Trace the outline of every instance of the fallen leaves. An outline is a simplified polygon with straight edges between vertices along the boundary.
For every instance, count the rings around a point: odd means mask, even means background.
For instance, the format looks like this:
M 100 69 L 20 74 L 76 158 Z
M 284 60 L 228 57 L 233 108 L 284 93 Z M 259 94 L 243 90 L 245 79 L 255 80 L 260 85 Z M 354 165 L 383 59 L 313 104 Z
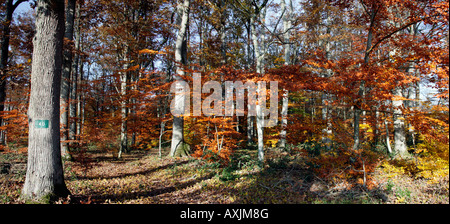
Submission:
M 239 150 L 240 156 L 236 167 L 229 167 L 227 172 L 232 174 L 235 178 L 222 178 L 224 168 L 217 167 L 198 159 L 186 158 L 168 158 L 158 159 L 158 152 L 148 151 L 134 151 L 129 154 L 125 154 L 123 160 L 115 160 L 108 154 L 95 152 L 85 153 L 89 158 L 89 167 L 77 161 L 65 162 L 65 171 L 66 183 L 72 194 L 70 197 L 56 201 L 61 204 L 73 203 L 78 204 L 139 204 L 143 203 L 162 204 L 184 203 L 207 204 L 220 204 L 235 203 L 239 204 L 270 203 L 443 203 L 448 200 L 448 179 L 432 185 L 428 184 L 425 179 L 414 179 L 403 173 L 397 173 L 393 175 L 386 163 L 382 163 L 383 169 L 378 168 L 373 175 L 375 185 L 369 189 L 364 189 L 357 185 L 358 180 L 335 178 L 330 181 L 320 178 L 302 162 L 304 157 L 297 157 L 268 150 L 267 157 L 271 162 L 263 168 L 258 168 L 251 159 L 253 151 Z M 25 203 L 19 199 L 24 177 L 24 172 L 15 174 L 0 175 L 0 203 Z M 12 156 L 9 162 L 18 159 Z M 387 179 L 392 181 L 386 184 Z

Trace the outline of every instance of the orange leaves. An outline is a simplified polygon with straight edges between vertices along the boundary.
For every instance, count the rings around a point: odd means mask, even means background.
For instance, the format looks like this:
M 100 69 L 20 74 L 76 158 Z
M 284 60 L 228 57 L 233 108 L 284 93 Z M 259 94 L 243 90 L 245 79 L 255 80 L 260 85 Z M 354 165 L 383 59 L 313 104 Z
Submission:
M 192 118 L 190 117 L 185 119 L 185 129 L 187 129 L 186 141 L 194 146 L 194 151 L 193 156 L 195 157 L 204 159 L 211 162 L 219 162 L 225 165 L 229 160 L 234 149 L 236 149 L 239 141 L 239 134 L 235 129 L 236 124 L 231 117 L 216 117 L 204 117 Z
M 165 52 L 152 50 L 150 49 L 141 49 L 143 50 L 139 50 L 139 54 L 166 54 Z

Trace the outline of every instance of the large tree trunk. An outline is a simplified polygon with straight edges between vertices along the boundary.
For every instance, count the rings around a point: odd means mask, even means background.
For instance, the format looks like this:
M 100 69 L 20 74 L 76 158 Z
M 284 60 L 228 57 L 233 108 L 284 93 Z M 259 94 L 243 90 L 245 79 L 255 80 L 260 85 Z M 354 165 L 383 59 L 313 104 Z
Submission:
M 70 194 L 65 184 L 61 157 L 60 144 L 60 91 L 62 63 L 62 53 L 64 29 L 64 0 L 38 0 L 36 10 L 36 33 L 33 42 L 34 49 L 33 50 L 30 99 L 28 114 L 29 125 L 28 158 L 26 178 L 22 192 L 22 198 L 30 200 L 38 200 L 44 202 L 55 197 L 64 197 Z
M 403 115 L 402 109 L 404 105 L 403 104 L 403 100 L 399 99 L 401 100 L 394 100 L 392 101 L 393 109 L 394 137 L 394 153 L 399 155 L 402 156 L 406 154 L 407 154 L 407 149 L 405 131 L 405 119 Z M 397 97 L 403 97 L 401 86 L 394 89 L 394 95 Z
M 402 156 L 407 154 L 407 149 L 405 131 L 405 119 L 403 115 L 402 108 L 404 107 L 404 103 L 402 99 L 403 95 L 402 86 L 397 86 L 393 91 L 394 98 L 392 101 L 393 113 L 394 135 L 394 149 L 393 147 L 394 154 Z M 394 46 L 389 50 L 389 61 L 394 62 L 396 57 L 401 53 L 399 49 Z M 399 29 L 399 24 L 394 21 L 389 21 L 390 25 L 394 26 L 397 29 Z M 389 11 L 392 11 L 392 13 L 396 13 L 395 11 L 390 9 Z M 398 39 L 395 36 L 394 39 Z
M 190 0 L 183 0 L 183 2 L 179 2 L 178 10 L 179 16 L 181 20 L 179 24 L 180 28 L 177 36 L 175 50 L 175 60 L 177 64 L 177 76 L 173 76 L 175 81 L 181 81 L 180 76 L 185 76 L 182 66 L 187 64 L 187 29 L 188 25 L 189 15 Z M 179 150 L 184 150 L 184 119 L 183 115 L 177 116 L 174 115 L 173 120 L 173 126 L 171 146 L 170 156 L 174 156 L 178 154 L 182 155 L 187 153 L 175 153 Z M 184 111 L 185 105 L 184 95 L 176 94 L 174 101 L 175 101 L 175 107 L 179 109 L 178 111 Z
M 61 89 L 60 104 L 61 110 L 60 121 L 62 125 L 61 130 L 62 133 L 61 138 L 61 151 L 63 158 L 70 159 L 69 149 L 67 141 L 68 139 L 68 129 L 69 121 L 68 123 L 69 100 L 70 80 L 70 76 L 72 68 L 72 49 L 71 45 L 64 48 L 63 66 L 61 84 Z M 68 0 L 68 4 L 66 10 L 66 21 L 65 28 L 66 26 L 64 37 L 68 41 L 72 41 L 73 39 L 74 26 L 75 10 L 76 0 Z

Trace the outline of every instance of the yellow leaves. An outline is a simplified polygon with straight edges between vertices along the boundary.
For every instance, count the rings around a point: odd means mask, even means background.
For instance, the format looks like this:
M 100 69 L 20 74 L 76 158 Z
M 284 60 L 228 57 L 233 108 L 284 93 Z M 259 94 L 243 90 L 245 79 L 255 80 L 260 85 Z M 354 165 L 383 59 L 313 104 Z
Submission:
M 423 142 L 417 145 L 416 153 L 422 155 L 417 158 L 417 167 L 420 171 L 417 175 L 417 177 L 427 178 L 429 183 L 437 183 L 440 179 L 449 175 L 449 159 L 448 161 L 449 151 L 448 144 L 432 140 L 433 139 L 423 139 Z
M 383 166 L 383 171 L 384 175 L 382 175 L 386 178 L 390 178 L 394 177 L 398 175 L 402 175 L 405 174 L 405 170 L 404 167 L 398 166 L 396 166 L 392 164 L 388 161 L 384 161 L 381 165 L 382 168 Z
M 437 159 L 430 160 L 429 156 L 424 158 L 418 158 L 418 168 L 422 171 L 416 176 L 428 179 L 427 183 L 431 184 L 439 182 L 440 179 L 449 175 L 449 165 L 448 160 L 443 160 L 439 158 Z
M 365 132 L 372 133 L 373 131 L 373 130 L 369 124 L 365 123 L 363 124 L 361 124 L 359 125 L 360 129 L 365 130 L 367 131 Z
M 278 139 L 269 139 L 268 141 L 267 139 L 267 144 L 268 144 L 272 147 L 276 147 L 277 143 L 278 143 Z
M 405 203 L 405 197 L 398 197 L 397 196 L 396 201 L 397 204 L 401 204 Z
M 384 161 L 381 165 L 383 172 L 383 176 L 386 178 L 392 178 L 396 176 L 405 175 L 415 178 L 423 178 L 427 179 L 428 184 L 433 184 L 438 182 L 449 175 L 449 164 L 448 157 L 449 153 L 448 144 L 427 139 L 424 140 L 422 136 L 418 138 L 423 140 L 423 142 L 416 145 L 416 159 L 399 159 Z

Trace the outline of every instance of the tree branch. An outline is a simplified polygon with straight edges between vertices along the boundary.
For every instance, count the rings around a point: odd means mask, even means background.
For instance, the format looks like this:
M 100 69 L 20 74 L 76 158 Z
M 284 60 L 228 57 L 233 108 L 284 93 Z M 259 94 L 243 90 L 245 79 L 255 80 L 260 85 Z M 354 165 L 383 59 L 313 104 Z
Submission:
M 423 21 L 427 19 L 438 15 L 439 14 L 434 14 L 436 15 L 433 15 L 423 18 L 419 20 L 408 23 L 398 29 L 395 30 L 390 33 L 377 41 L 370 49 L 368 49 L 366 53 L 369 54 L 377 47 L 380 43 L 389 38 L 398 32 L 403 30 L 409 27 L 410 26 Z

